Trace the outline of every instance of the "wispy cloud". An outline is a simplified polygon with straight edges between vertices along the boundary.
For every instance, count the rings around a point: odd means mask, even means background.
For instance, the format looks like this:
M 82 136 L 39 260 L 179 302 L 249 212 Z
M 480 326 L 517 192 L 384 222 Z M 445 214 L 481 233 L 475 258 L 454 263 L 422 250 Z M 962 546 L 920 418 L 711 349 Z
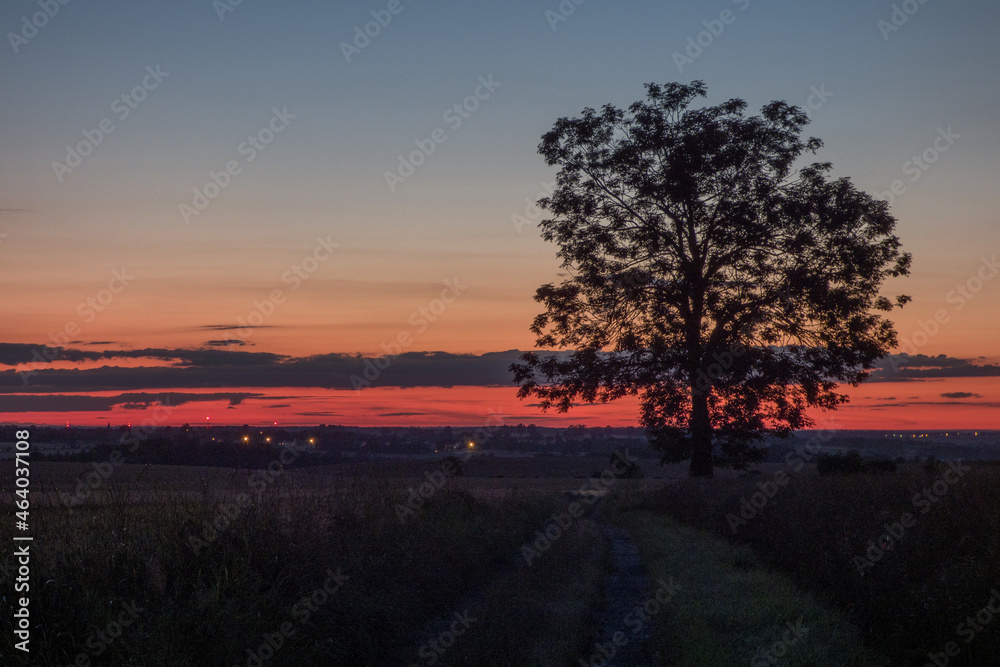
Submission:
M 274 328 L 276 325 L 244 325 L 237 324 L 233 325 L 202 325 L 198 328 L 203 330 L 220 331 L 234 331 L 240 329 Z

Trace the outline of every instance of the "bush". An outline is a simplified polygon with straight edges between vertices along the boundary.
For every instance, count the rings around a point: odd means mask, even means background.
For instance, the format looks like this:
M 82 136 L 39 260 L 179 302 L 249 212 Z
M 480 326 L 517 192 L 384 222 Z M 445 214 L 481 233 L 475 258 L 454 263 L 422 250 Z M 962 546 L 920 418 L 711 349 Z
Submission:
M 833 474 L 837 473 L 842 474 L 849 474 L 860 473 L 863 468 L 863 461 L 859 452 L 855 451 L 839 452 L 831 454 L 822 453 L 818 455 L 816 462 L 817 466 L 817 472 L 822 475 Z

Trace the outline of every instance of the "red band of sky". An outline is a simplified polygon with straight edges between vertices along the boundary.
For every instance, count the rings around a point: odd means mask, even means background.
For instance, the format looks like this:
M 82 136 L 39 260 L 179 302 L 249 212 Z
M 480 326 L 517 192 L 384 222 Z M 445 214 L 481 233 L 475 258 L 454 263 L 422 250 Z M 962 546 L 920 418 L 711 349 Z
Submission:
M 461 387 L 443 388 L 371 388 L 358 391 L 303 388 L 241 388 L 225 390 L 258 395 L 231 406 L 228 401 L 190 402 L 165 408 L 126 409 L 120 406 L 106 411 L 76 412 L 0 412 L 0 421 L 21 424 L 79 425 L 86 426 L 137 424 L 149 419 L 162 425 L 199 424 L 234 425 L 276 423 L 283 426 L 330 424 L 362 426 L 478 426 L 488 423 L 564 426 L 572 424 L 626 426 L 637 426 L 638 400 L 629 397 L 609 404 L 578 406 L 567 413 L 541 412 L 533 400 L 518 400 L 515 387 Z M 834 412 L 813 411 L 816 427 L 842 429 L 1000 429 L 1000 378 L 947 378 L 913 382 L 878 382 L 845 389 L 852 401 Z M 148 394 L 177 392 L 218 394 L 218 390 L 175 390 L 142 390 Z M 119 392 L 94 392 L 87 396 L 114 396 Z

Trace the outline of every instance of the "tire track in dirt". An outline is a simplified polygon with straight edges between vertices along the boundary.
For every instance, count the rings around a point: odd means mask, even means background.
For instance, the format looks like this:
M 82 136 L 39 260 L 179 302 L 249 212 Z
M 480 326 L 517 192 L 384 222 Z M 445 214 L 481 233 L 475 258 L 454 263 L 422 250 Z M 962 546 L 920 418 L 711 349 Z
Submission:
M 628 622 L 629 617 L 635 618 L 635 610 L 642 607 L 649 598 L 649 582 L 640 560 L 638 547 L 625 530 L 605 524 L 601 524 L 602 531 L 610 543 L 611 571 L 605 576 L 605 607 L 594 614 L 597 630 L 595 643 L 590 654 L 585 655 L 581 664 L 611 667 L 651 667 L 654 663 L 649 651 L 649 623 Z M 620 633 L 618 642 L 614 641 L 616 633 Z

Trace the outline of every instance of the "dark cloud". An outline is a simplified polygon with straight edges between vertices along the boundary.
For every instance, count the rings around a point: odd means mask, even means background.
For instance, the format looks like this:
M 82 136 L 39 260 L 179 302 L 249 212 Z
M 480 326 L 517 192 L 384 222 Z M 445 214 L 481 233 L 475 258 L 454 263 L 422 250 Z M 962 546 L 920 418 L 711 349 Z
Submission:
M 125 393 L 115 396 L 97 397 L 93 396 L 21 394 L 5 395 L 0 403 L 0 412 L 6 413 L 29 412 L 42 412 L 109 411 L 118 406 L 127 409 L 148 409 L 157 405 L 178 406 L 186 403 L 228 400 L 231 406 L 241 404 L 244 400 L 261 396 L 261 394 L 242 392 L 221 392 L 200 394 L 196 393 L 167 392 L 159 394 L 143 393 Z
M 293 358 L 267 353 L 215 350 L 165 350 L 148 348 L 121 352 L 87 353 L 74 350 L 66 351 L 89 358 L 151 358 L 176 362 L 170 366 L 128 367 L 105 366 L 88 369 L 39 369 L 22 375 L 13 370 L 0 372 L 0 393 L 128 390 L 132 389 L 208 387 L 227 388 L 256 386 L 267 387 L 318 387 L 332 389 L 389 387 L 512 386 L 509 365 L 521 357 L 517 350 L 478 355 L 437 352 L 409 352 L 393 357 L 366 358 L 359 355 L 330 354 Z
M 0 396 L 0 412 L 12 411 L 7 406 L 14 395 L 114 391 L 183 390 L 191 388 L 236 389 L 246 387 L 286 387 L 338 389 L 397 387 L 513 386 L 509 366 L 520 359 L 521 351 L 513 350 L 475 355 L 440 352 L 407 352 L 394 357 L 372 357 L 335 353 L 301 357 L 291 357 L 269 353 L 204 347 L 199 349 L 80 350 L 73 348 L 60 349 L 58 359 L 85 361 L 101 360 L 112 362 L 99 368 L 75 369 L 42 368 L 21 374 L 12 369 L 0 372 Z M 1000 376 L 1000 365 L 978 365 L 969 360 L 943 356 L 900 355 L 884 361 L 873 374 L 874 381 L 914 381 L 934 378 Z M 0 364 L 13 365 L 30 361 L 41 346 L 0 343 Z M 113 366 L 113 360 L 119 358 L 157 360 L 157 365 L 134 367 Z M 98 404 L 97 410 L 128 402 L 141 403 L 156 399 L 155 395 L 150 398 L 118 398 L 117 402 Z M 943 397 L 955 400 L 981 397 L 947 394 Z M 290 400 L 289 396 L 269 396 L 269 400 Z
M 287 358 L 283 355 L 261 352 L 250 352 L 230 350 L 200 349 L 189 350 L 147 348 L 122 352 L 104 351 L 105 358 L 147 358 L 168 361 L 174 361 L 179 364 L 191 366 L 260 365 L 273 364 Z
M 101 352 L 80 350 L 42 345 L 7 343 L 0 343 L 0 364 L 9 365 L 43 361 L 60 360 L 72 361 L 76 362 L 98 360 L 103 358 Z
M 1000 376 L 1000 365 L 992 364 L 975 364 L 972 360 L 939 355 L 935 356 L 902 354 L 900 355 L 890 355 L 882 359 L 872 373 L 870 381 L 877 382 L 899 382 L 938 378 L 967 377 L 993 377 Z
M 1000 408 L 1000 402 L 994 401 L 972 401 L 951 399 L 951 400 L 936 401 L 922 400 L 898 401 L 889 403 L 873 404 L 868 405 L 850 404 L 838 407 L 841 410 L 860 410 L 894 408 L 912 408 L 916 406 L 949 406 L 953 405 L 970 406 L 993 409 Z
M 976 398 L 982 398 L 983 396 L 977 393 L 965 392 L 960 391 L 958 392 L 950 392 L 942 393 L 941 396 L 945 398 L 955 399 Z
M 216 340 L 209 340 L 204 343 L 204 347 L 224 347 L 237 346 L 242 347 L 252 344 L 240 339 L 218 339 Z
M 39 395 L 22 394 L 4 396 L 0 404 L 3 413 L 38 412 L 75 412 L 110 411 L 116 403 L 112 402 L 109 397 L 105 397 L 70 395 Z
M 200 329 L 216 331 L 234 331 L 240 329 L 251 329 L 270 328 L 274 328 L 274 325 L 202 325 L 198 328 Z
M 211 349 L 180 349 L 146 348 L 134 350 L 110 350 L 96 351 L 57 347 L 48 347 L 44 345 L 0 343 L 0 364 L 9 365 L 43 361 L 70 361 L 75 362 L 120 359 L 148 359 L 171 362 L 177 365 L 196 366 L 243 365 L 271 364 L 286 358 L 282 355 L 269 353 Z

